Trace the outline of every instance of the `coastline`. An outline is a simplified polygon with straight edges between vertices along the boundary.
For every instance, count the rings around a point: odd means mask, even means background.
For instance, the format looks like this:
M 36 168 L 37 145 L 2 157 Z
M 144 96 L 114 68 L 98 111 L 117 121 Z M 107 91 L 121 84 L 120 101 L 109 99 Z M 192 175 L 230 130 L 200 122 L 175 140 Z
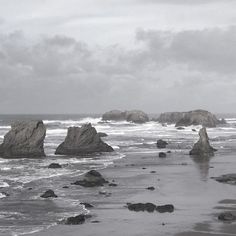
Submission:
M 214 209 L 216 204 L 223 196 L 217 196 L 209 205 L 210 199 L 215 193 L 210 192 L 194 198 L 199 188 L 205 188 L 206 183 L 199 177 L 199 173 L 202 174 L 189 156 L 182 153 L 171 153 L 167 158 L 163 159 L 158 158 L 158 151 L 150 153 L 126 153 L 126 157 L 114 161 L 114 164 L 98 171 L 110 182 L 114 181 L 118 186 L 114 187 L 108 186 L 92 188 L 85 188 L 78 186 L 69 186 L 73 191 L 77 191 L 80 202 L 86 202 L 91 204 L 95 207 L 89 210 L 93 217 L 81 225 L 72 226 L 62 225 L 56 225 L 42 231 L 27 235 L 38 236 L 75 236 L 79 235 L 86 236 L 92 235 L 101 236 L 112 234 L 114 236 L 128 235 L 131 236 L 147 235 L 151 236 L 162 235 L 194 236 L 217 235 L 234 235 L 233 232 L 236 232 L 236 224 L 224 224 L 218 221 Z M 132 212 L 127 209 L 126 203 L 140 203 L 150 202 L 158 205 L 173 204 L 176 210 L 172 213 L 164 213 Z M 191 184 L 199 184 L 201 180 L 202 186 L 190 189 Z M 189 178 L 192 174 L 198 176 L 198 179 L 189 181 Z M 215 190 L 217 183 L 213 180 L 209 180 Z M 146 188 L 151 186 L 155 187 L 154 191 L 147 190 Z M 209 221 L 215 224 L 215 227 L 209 227 Z M 99 191 L 105 191 L 108 195 L 99 194 Z M 182 197 L 189 194 L 189 199 Z M 225 233 L 220 234 L 223 228 Z M 223 185 L 223 189 L 229 187 Z M 177 182 L 180 186 L 176 186 Z

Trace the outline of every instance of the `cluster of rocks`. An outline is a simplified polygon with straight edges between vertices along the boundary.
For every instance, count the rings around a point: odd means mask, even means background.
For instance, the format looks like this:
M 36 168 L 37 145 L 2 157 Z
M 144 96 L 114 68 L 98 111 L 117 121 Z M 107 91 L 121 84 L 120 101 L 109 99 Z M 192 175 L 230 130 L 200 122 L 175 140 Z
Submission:
M 4 158 L 36 158 L 45 156 L 44 149 L 44 141 L 46 134 L 46 128 L 42 120 L 38 121 L 22 121 L 16 122 L 12 124 L 11 129 L 4 137 L 3 143 L 0 146 L 0 156 Z M 97 133 L 96 129 L 90 124 L 85 124 L 81 127 L 69 127 L 67 135 L 64 142 L 59 145 L 56 150 L 55 154 L 64 155 L 80 155 L 104 152 L 110 152 L 114 151 L 112 147 L 102 141 L 101 136 L 105 137 L 105 133 Z M 61 168 L 61 166 L 56 163 L 52 163 L 48 168 Z
M 221 183 L 225 183 L 229 184 L 236 185 L 236 174 L 227 174 L 223 175 L 219 177 L 214 177 L 212 178 L 219 182 Z
M 117 110 L 113 110 L 108 112 L 107 112 L 103 114 L 102 119 L 104 121 L 127 121 L 135 123 L 144 123 L 149 121 L 149 118 L 147 114 L 142 111 L 138 110 L 124 111 Z
M 142 212 L 146 211 L 148 212 L 152 212 L 156 211 L 160 213 L 165 213 L 167 212 L 172 213 L 174 210 L 174 206 L 171 204 L 164 205 L 158 206 L 152 203 L 134 203 L 136 204 L 127 203 L 127 206 L 130 211 L 134 211 L 138 212 L 142 211 Z
M 176 124 L 176 127 L 188 126 L 195 125 L 201 125 L 205 127 L 215 127 L 218 125 L 222 124 L 226 124 L 226 121 L 223 119 L 219 120 L 214 114 L 205 110 L 193 110 L 195 111 L 181 112 L 170 112 L 162 113 L 157 120 L 161 123 L 170 123 Z

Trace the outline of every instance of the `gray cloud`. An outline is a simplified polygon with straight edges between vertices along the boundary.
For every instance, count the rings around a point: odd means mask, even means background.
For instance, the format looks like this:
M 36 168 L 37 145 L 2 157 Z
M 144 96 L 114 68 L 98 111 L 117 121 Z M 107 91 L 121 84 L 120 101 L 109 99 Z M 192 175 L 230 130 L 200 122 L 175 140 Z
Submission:
M 136 49 L 126 49 L 117 45 L 106 47 L 91 47 L 84 43 L 73 38 L 61 35 L 42 37 L 34 42 L 29 40 L 21 31 L 0 35 L 0 111 L 6 113 L 41 113 L 68 113 L 101 112 L 114 108 L 126 109 L 137 108 L 143 109 L 149 112 L 158 112 L 168 110 L 184 110 L 196 108 L 204 108 L 216 111 L 231 111 L 234 104 L 236 84 L 235 79 L 236 71 L 235 62 L 236 48 L 235 44 L 236 36 L 236 27 L 220 28 L 200 30 L 192 30 L 179 32 L 161 31 L 151 31 L 139 30 L 136 35 L 138 44 Z

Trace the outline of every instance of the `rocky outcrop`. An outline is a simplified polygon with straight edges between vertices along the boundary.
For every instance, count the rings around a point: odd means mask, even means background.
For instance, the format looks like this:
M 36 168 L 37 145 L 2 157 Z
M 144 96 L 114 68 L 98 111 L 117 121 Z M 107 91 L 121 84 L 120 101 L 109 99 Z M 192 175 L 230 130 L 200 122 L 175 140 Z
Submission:
M 161 149 L 166 148 L 166 146 L 169 144 L 167 142 L 161 139 L 157 140 L 157 144 L 156 142 L 157 148 Z
M 86 219 L 88 219 L 92 217 L 91 215 L 80 214 L 80 215 L 69 217 L 61 222 L 62 223 L 66 224 L 67 225 L 79 225 L 85 223 Z
M 58 169 L 63 167 L 58 163 L 51 163 L 48 167 L 48 168 L 53 169 Z
M 224 119 L 221 120 L 217 119 L 217 117 L 211 113 L 207 111 L 203 110 L 193 110 L 195 111 L 183 112 L 171 112 L 163 113 L 159 116 L 158 121 L 161 123 L 175 123 L 177 127 L 195 125 L 201 125 L 205 127 L 215 127 L 220 124 L 224 124 L 226 123 Z
M 214 177 L 212 178 L 219 182 L 221 183 L 225 183 L 229 184 L 236 185 L 236 174 L 227 174 L 223 175 L 219 177 Z
M 149 118 L 147 114 L 142 111 L 138 110 L 127 111 L 113 110 L 108 112 L 107 112 L 102 116 L 102 120 L 107 121 L 107 120 L 120 121 L 124 120 L 135 123 L 144 123 L 149 121 Z
M 128 209 L 131 211 L 137 211 L 135 212 L 143 211 L 152 212 L 156 211 L 160 213 L 167 213 L 165 212 L 172 213 L 174 210 L 174 206 L 171 204 L 164 205 L 158 206 L 152 203 L 134 203 L 136 204 L 127 203 Z
M 208 135 L 205 127 L 204 126 L 201 130 L 200 128 L 199 135 L 200 137 L 197 143 L 194 144 L 193 148 L 190 152 L 190 155 L 196 155 L 203 156 L 208 155 L 212 156 L 216 150 L 212 147 L 210 145 Z
M 225 222 L 231 222 L 236 221 L 236 215 L 231 212 L 224 212 L 220 214 L 219 213 L 218 220 Z
M 54 192 L 54 191 L 50 189 L 48 190 L 43 194 L 39 197 L 43 198 L 57 198 L 58 197 Z
M 102 186 L 106 183 L 108 183 L 109 182 L 104 179 L 104 178 L 99 172 L 95 170 L 90 170 L 92 171 L 87 172 L 84 177 L 84 179 L 76 181 L 77 182 L 72 183 L 72 185 L 79 185 L 85 187 L 95 187 Z
M 158 154 L 159 158 L 166 158 L 167 157 L 166 153 L 162 152 L 161 152 Z
M 78 155 L 89 154 L 99 152 L 110 152 L 114 151 L 113 148 L 101 140 L 101 139 L 95 128 L 90 125 L 92 124 L 86 124 L 81 127 L 70 127 L 68 128 L 68 132 L 64 142 L 59 145 L 56 150 L 55 154 L 64 155 Z
M 19 121 L 12 124 L 11 129 L 4 137 L 3 143 L 0 146 L 0 156 L 7 158 L 29 158 L 40 157 L 45 156 L 44 149 L 44 140 L 46 133 L 46 129 L 42 121 Z

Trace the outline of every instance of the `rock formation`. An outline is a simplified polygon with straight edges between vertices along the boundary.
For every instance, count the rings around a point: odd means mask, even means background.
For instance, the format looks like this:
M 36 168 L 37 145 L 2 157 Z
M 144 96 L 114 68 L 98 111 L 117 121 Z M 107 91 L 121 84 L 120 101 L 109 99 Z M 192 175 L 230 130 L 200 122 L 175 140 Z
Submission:
M 101 140 L 101 139 L 95 128 L 90 125 L 92 124 L 86 124 L 81 127 L 82 128 L 76 127 L 70 127 L 68 128 L 68 132 L 64 142 L 59 145 L 56 150 L 55 154 L 66 155 L 78 155 L 89 154 L 99 152 L 110 152 L 114 151 L 113 148 Z
M 124 120 L 129 121 L 135 123 L 144 123 L 149 121 L 149 118 L 147 114 L 142 111 L 139 110 L 125 111 L 124 112 L 119 110 L 113 110 L 108 112 L 107 112 L 102 116 L 102 120 L 107 121 L 107 120 L 120 121 Z
M 161 123 L 175 123 L 177 127 L 195 125 L 201 125 L 205 127 L 215 127 L 220 124 L 224 124 L 226 123 L 224 119 L 220 120 L 216 118 L 216 116 L 209 112 L 204 110 L 193 110 L 195 111 L 183 112 L 171 112 L 163 113 L 159 116 L 158 121 Z
M 217 150 L 210 146 L 209 140 L 206 129 L 204 126 L 201 130 L 200 128 L 199 135 L 200 137 L 197 143 L 194 144 L 193 148 L 190 152 L 190 155 L 197 155 L 201 156 L 208 155 L 214 155 L 214 152 Z
M 72 185 L 79 185 L 85 187 L 95 187 L 102 186 L 106 183 L 108 183 L 99 172 L 95 170 L 90 170 L 92 171 L 87 172 L 84 177 L 84 179 L 76 181 L 77 182 L 72 183 Z
M 44 140 L 46 133 L 46 129 L 42 121 L 19 121 L 12 124 L 11 129 L 4 137 L 3 143 L 0 146 L 0 156 L 7 158 L 29 158 L 40 157 L 45 156 L 44 149 Z
M 48 190 L 43 194 L 39 197 L 43 198 L 57 198 L 58 197 L 54 192 L 54 191 L 50 189 Z
M 157 144 L 156 142 L 157 148 L 162 149 L 163 148 L 167 148 L 165 147 L 169 144 L 167 142 L 161 139 L 157 140 Z

